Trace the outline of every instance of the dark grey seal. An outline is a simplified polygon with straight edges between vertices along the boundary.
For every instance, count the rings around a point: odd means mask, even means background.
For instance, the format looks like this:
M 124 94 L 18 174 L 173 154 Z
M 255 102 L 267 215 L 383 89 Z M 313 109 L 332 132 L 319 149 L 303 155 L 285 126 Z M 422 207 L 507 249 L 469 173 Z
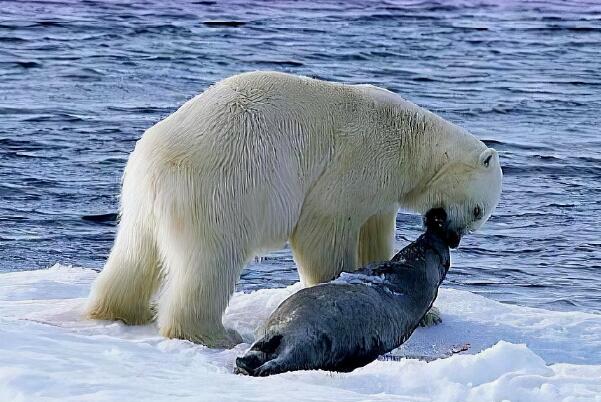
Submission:
M 446 212 L 439 208 L 428 211 L 424 220 L 426 232 L 387 262 L 373 264 L 352 273 L 344 273 L 334 281 L 301 290 L 282 302 L 267 321 L 264 336 L 253 344 L 245 355 L 236 359 L 236 373 L 254 376 L 264 376 L 297 370 L 319 369 L 346 372 L 365 365 L 402 344 L 408 339 L 432 305 L 437 296 L 438 288 L 444 279 L 450 265 L 449 242 L 453 240 L 447 228 Z

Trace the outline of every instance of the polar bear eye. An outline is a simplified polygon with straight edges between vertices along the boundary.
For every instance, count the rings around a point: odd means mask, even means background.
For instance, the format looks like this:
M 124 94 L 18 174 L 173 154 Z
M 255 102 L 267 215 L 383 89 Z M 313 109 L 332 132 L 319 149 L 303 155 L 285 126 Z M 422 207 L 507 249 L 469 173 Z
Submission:
M 474 209 L 473 211 L 475 219 L 477 220 L 481 219 L 482 215 L 482 213 L 481 209 L 479 205 L 477 205 Z

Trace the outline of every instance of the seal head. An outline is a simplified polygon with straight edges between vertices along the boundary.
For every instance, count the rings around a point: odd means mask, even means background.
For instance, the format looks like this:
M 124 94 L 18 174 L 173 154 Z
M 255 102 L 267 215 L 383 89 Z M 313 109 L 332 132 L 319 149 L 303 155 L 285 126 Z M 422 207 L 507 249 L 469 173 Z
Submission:
M 453 248 L 457 248 L 461 240 L 461 236 L 457 231 L 450 228 L 446 211 L 442 208 L 432 208 L 424 216 L 423 221 L 427 231 L 440 237 L 445 241 L 448 247 Z

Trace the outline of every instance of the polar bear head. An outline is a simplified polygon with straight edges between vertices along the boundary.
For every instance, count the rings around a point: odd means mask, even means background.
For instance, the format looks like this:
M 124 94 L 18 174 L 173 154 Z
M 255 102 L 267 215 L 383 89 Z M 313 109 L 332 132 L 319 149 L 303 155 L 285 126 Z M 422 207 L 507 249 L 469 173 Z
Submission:
M 502 184 L 502 173 L 497 152 L 491 148 L 487 148 L 482 151 L 473 155 L 466 161 L 451 161 L 442 167 L 428 183 L 426 189 L 418 203 L 420 212 L 424 213 L 432 208 L 444 208 L 448 216 L 449 242 L 450 246 L 454 248 L 458 246 L 462 235 L 478 229 L 488 220 L 498 203 L 500 197 Z

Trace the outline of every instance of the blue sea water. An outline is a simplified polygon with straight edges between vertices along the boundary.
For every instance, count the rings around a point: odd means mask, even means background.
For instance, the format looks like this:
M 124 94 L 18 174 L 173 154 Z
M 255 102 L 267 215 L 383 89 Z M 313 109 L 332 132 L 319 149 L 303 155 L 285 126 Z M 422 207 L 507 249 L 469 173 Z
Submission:
M 183 103 L 215 81 L 238 72 L 260 69 L 277 70 L 350 83 L 370 83 L 388 88 L 466 128 L 500 152 L 505 176 L 502 200 L 494 216 L 481 231 L 465 238 L 460 249 L 453 253 L 453 266 L 445 286 L 467 289 L 504 302 L 555 309 L 601 311 L 601 129 L 601 4 L 588 2 L 528 1 L 279 1 L 0 1 L 0 272 L 45 268 L 57 262 L 101 269 L 114 237 L 120 177 L 130 151 L 144 130 L 176 110 Z M 242 289 L 283 286 L 299 280 L 290 253 L 285 248 L 247 267 L 239 284 Z M 398 214 L 397 248 L 419 235 L 420 217 L 402 213 Z

